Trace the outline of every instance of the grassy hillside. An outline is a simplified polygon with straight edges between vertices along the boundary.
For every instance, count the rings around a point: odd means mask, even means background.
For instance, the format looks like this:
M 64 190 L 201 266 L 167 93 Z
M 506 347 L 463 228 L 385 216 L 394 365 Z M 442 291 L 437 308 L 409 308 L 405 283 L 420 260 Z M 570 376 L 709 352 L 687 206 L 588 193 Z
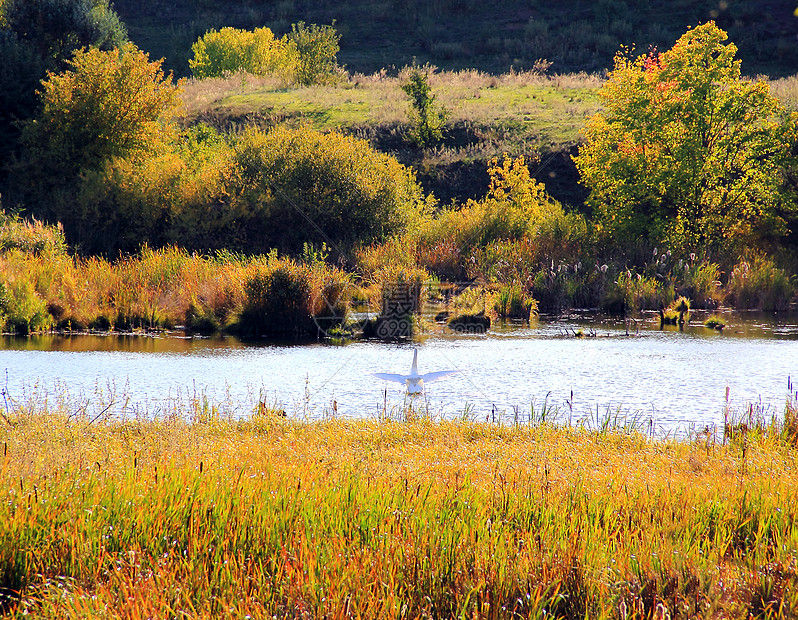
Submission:
M 437 100 L 451 112 L 442 145 L 432 149 L 419 149 L 406 140 L 408 99 L 400 87 L 403 78 L 382 75 L 354 76 L 347 82 L 332 86 L 317 86 L 287 90 L 269 79 L 238 78 L 192 81 L 187 84 L 184 95 L 190 122 L 203 121 L 222 129 L 241 124 L 256 123 L 269 126 L 278 122 L 309 123 L 319 130 L 334 130 L 367 138 L 376 148 L 393 154 L 404 163 L 414 167 L 426 189 L 443 202 L 483 195 L 487 186 L 487 159 L 507 153 L 525 156 L 536 176 L 545 180 L 550 191 L 562 201 L 579 203 L 582 197 L 569 156 L 579 141 L 579 133 L 587 118 L 598 109 L 597 90 L 601 80 L 586 75 L 547 77 L 524 74 L 492 76 L 474 71 L 433 74 L 430 82 Z
M 539 58 L 549 60 L 552 72 L 600 71 L 611 66 L 613 56 L 621 45 L 633 45 L 639 50 L 670 47 L 687 28 L 714 18 L 739 47 L 745 73 L 781 76 L 798 72 L 798 18 L 794 18 L 795 0 L 676 0 L 654 3 L 643 0 L 565 0 L 561 2 L 502 0 L 490 3 L 471 0 L 229 0 L 222 2 L 207 0 L 173 0 L 167 3 L 150 0 L 116 0 L 115 6 L 137 44 L 157 57 L 165 56 L 168 66 L 180 74 L 187 74 L 190 44 L 209 29 L 230 26 L 249 28 L 266 25 L 280 35 L 288 30 L 292 22 L 333 23 L 342 35 L 340 60 L 350 71 L 367 72 L 409 64 L 413 58 L 447 69 L 475 68 L 492 73 L 531 69 Z
M 279 123 L 309 124 L 322 131 L 333 130 L 367 139 L 377 149 L 390 153 L 417 171 L 419 181 L 443 203 L 483 196 L 488 185 L 487 161 L 492 157 L 524 155 L 533 174 L 557 200 L 577 207 L 586 196 L 570 156 L 576 151 L 585 121 L 599 109 L 598 90 L 603 80 L 587 74 L 545 76 L 514 73 L 494 76 L 470 70 L 432 74 L 429 81 L 437 101 L 450 111 L 443 142 L 438 148 L 419 149 L 407 140 L 408 98 L 400 88 L 405 73 L 393 78 L 383 73 L 366 76 L 358 74 L 338 84 L 287 89 L 272 78 L 233 77 L 226 79 L 188 80 L 184 92 L 188 124 L 201 121 L 223 130 L 251 123 L 269 126 Z M 771 80 L 771 92 L 789 109 L 798 110 L 798 77 Z

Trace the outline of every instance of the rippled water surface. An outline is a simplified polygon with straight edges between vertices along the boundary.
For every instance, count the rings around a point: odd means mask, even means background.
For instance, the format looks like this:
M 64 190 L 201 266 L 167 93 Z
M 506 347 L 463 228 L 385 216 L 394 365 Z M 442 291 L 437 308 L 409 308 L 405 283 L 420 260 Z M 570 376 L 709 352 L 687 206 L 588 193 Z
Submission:
M 315 417 L 330 414 L 334 402 L 339 416 L 375 416 L 400 410 L 406 401 L 403 386 L 374 379 L 373 372 L 407 373 L 414 348 L 418 348 L 420 372 L 454 369 L 457 373 L 428 385 L 424 404 L 434 416 L 457 417 L 465 413 L 478 419 L 497 416 L 528 418 L 533 406 L 539 414 L 544 403 L 555 407 L 562 419 L 599 421 L 610 414 L 651 423 L 658 433 L 677 432 L 722 421 L 727 386 L 731 408 L 740 413 L 752 404 L 769 415 L 782 413 L 789 377 L 798 375 L 798 321 L 793 317 L 730 315 L 723 334 L 693 323 L 682 332 L 675 328 L 660 331 L 651 320 L 628 325 L 585 315 L 573 315 L 528 326 L 508 325 L 483 335 L 426 334 L 415 343 L 399 344 L 363 341 L 338 346 L 326 344 L 244 344 L 234 339 L 131 336 L 44 336 L 0 339 L 0 368 L 5 395 L 18 401 L 27 398 L 68 398 L 73 408 L 92 399 L 112 403 L 115 413 L 161 415 L 173 411 L 175 403 L 198 397 L 223 406 L 234 415 L 248 415 L 260 399 L 293 415 Z M 574 337 L 581 329 L 585 337 Z

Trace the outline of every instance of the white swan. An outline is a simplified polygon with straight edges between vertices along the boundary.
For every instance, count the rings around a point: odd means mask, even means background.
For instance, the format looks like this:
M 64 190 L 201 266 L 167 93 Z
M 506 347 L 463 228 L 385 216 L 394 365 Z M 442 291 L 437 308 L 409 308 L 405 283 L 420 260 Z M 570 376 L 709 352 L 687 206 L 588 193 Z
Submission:
M 457 372 L 457 370 L 451 370 L 432 372 L 424 374 L 419 374 L 417 367 L 417 349 L 415 349 L 410 374 L 406 375 L 386 373 L 373 373 L 373 376 L 388 381 L 402 383 L 406 385 L 408 394 L 420 394 L 423 390 L 425 381 L 429 382 Z

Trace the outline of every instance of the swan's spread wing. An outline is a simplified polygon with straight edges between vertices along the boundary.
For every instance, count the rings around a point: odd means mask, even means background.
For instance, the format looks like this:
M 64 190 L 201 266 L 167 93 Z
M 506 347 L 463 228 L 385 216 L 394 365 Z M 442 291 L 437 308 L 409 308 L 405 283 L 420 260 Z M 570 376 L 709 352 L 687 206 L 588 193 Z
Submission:
M 459 372 L 456 370 L 449 370 L 445 371 L 439 371 L 427 373 L 421 376 L 422 380 L 426 382 L 432 381 L 454 373 Z
M 401 374 L 381 373 L 373 373 L 373 376 L 384 380 L 396 382 L 404 384 L 406 380 L 406 376 Z

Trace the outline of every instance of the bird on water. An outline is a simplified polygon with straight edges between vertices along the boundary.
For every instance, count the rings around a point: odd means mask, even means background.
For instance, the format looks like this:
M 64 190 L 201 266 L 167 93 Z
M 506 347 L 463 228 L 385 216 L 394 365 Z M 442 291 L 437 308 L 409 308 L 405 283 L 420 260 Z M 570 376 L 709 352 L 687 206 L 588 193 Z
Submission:
M 419 374 L 417 364 L 417 358 L 418 350 L 415 349 L 410 373 L 406 375 L 387 373 L 374 373 L 373 376 L 387 381 L 391 381 L 401 383 L 406 386 L 408 394 L 419 394 L 423 392 L 425 382 L 429 382 L 446 376 L 458 372 L 457 370 L 449 370 L 432 372 L 423 374 Z

